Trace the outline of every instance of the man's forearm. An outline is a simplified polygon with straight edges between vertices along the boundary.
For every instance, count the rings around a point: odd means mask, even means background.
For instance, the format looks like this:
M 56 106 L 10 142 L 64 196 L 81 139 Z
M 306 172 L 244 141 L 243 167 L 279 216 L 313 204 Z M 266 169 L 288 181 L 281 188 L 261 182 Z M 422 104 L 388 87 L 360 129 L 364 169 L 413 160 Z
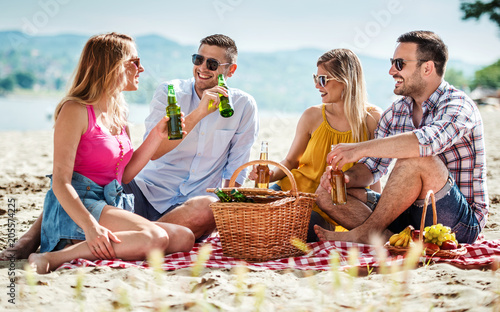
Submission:
M 414 133 L 410 132 L 379 139 L 377 139 L 363 142 L 364 146 L 363 157 L 384 158 L 414 158 L 420 156 L 418 139 Z

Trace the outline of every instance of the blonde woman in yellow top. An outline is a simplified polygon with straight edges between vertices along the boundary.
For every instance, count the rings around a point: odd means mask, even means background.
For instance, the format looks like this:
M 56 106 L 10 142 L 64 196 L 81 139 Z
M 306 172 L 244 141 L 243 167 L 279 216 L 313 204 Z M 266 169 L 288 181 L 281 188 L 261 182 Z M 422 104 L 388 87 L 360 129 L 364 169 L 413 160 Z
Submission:
M 361 64 L 358 57 L 349 49 L 334 49 L 323 54 L 317 61 L 317 74 L 313 75 L 314 81 L 322 99 L 322 104 L 310 107 L 304 111 L 298 123 L 295 136 L 287 156 L 281 163 L 291 171 L 301 192 L 315 193 L 327 165 L 326 158 L 333 144 L 365 141 L 373 138 L 375 129 L 382 113 L 381 109 L 368 103 L 364 79 Z M 313 228 L 314 224 L 331 229 L 337 224 L 314 204 L 308 235 L 308 241 L 317 241 Z M 291 189 L 290 181 L 283 171 L 276 167 L 271 172 L 270 181 L 278 181 L 272 188 L 286 190 Z M 376 191 L 382 190 L 379 182 L 370 187 Z M 257 177 L 255 170 L 250 173 L 249 178 L 253 180 Z M 344 172 L 355 164 L 346 164 L 343 168 Z

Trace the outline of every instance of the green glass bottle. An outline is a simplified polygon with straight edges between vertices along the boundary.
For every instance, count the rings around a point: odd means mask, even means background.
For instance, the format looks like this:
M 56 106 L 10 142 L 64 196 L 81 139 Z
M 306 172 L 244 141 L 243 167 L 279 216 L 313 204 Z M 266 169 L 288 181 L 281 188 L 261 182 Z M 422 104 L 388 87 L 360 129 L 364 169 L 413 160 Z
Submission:
M 223 117 L 230 117 L 234 114 L 234 110 L 230 102 L 228 97 L 224 96 L 221 94 L 219 94 L 220 100 L 219 108 L 220 114 Z M 225 82 L 223 74 L 219 74 L 218 77 L 218 85 L 225 88 L 227 90 L 229 89 L 228 88 Z
M 240 202 L 254 202 L 254 200 L 250 198 L 249 198 L 240 192 L 236 189 L 232 189 L 230 193 L 232 197 L 233 197 L 235 201 Z
M 232 200 L 230 196 L 224 192 L 219 188 L 216 188 L 214 191 L 214 193 L 218 196 L 220 201 L 223 202 L 231 202 Z
M 168 105 L 166 108 L 166 114 L 169 118 L 169 121 L 167 122 L 168 134 L 168 139 L 173 140 L 182 139 L 183 137 L 181 119 L 181 109 L 177 102 L 175 92 L 172 84 L 168 84 Z

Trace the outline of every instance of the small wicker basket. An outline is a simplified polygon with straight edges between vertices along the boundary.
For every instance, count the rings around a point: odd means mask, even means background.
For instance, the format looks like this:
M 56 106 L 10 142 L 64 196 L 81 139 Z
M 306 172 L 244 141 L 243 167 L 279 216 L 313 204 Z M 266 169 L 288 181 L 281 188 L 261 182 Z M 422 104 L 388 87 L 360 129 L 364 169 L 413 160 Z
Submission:
M 307 232 L 313 204 L 316 198 L 315 194 L 298 192 L 296 182 L 290 171 L 279 163 L 267 160 L 255 160 L 242 165 L 233 173 L 228 187 L 220 189 L 228 194 L 234 189 L 236 177 L 246 167 L 257 164 L 267 164 L 279 167 L 290 179 L 292 186 L 291 191 L 284 192 L 267 189 L 245 188 L 237 188 L 242 193 L 255 202 L 215 202 L 210 205 L 212 209 L 217 227 L 221 240 L 223 255 L 236 258 L 251 262 L 259 262 L 289 257 L 301 256 L 303 252 L 292 245 L 291 239 L 296 238 L 305 241 L 307 237 Z M 214 193 L 214 188 L 206 190 Z
M 431 198 L 433 215 L 433 225 L 437 225 L 437 217 L 436 204 L 434 194 L 432 190 L 429 190 L 425 198 L 421 221 L 419 234 L 418 241 L 423 242 L 423 234 L 425 226 L 426 211 L 428 206 L 429 198 Z M 427 256 L 453 259 L 458 257 L 467 253 L 467 249 L 462 245 L 458 245 L 458 249 L 447 250 L 443 250 L 435 251 L 428 249 L 424 250 Z M 411 248 L 407 247 L 401 247 L 391 246 L 388 241 L 384 246 L 385 246 L 391 254 L 398 255 L 404 255 Z

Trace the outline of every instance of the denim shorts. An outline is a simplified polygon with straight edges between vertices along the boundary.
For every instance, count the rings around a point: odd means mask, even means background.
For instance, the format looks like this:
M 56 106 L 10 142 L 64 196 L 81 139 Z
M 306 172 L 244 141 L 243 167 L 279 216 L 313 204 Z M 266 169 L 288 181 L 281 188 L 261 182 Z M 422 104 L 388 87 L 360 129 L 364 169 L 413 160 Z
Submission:
M 473 243 L 477 238 L 481 229 L 473 211 L 466 199 L 459 189 L 453 178 L 449 176 L 448 180 L 444 187 L 435 194 L 437 217 L 437 222 L 450 227 L 456 235 L 456 239 L 462 243 Z M 418 199 L 405 211 L 390 224 L 388 229 L 395 233 L 401 232 L 406 226 L 411 225 L 416 229 L 420 228 L 423 207 L 425 199 Z M 378 202 L 380 194 L 371 190 L 367 190 L 368 194 L 369 207 L 373 210 Z M 432 203 L 429 201 L 425 219 L 425 227 L 433 224 Z
M 41 234 L 41 252 L 55 251 L 63 248 L 73 240 L 85 241 L 85 233 L 71 218 L 66 212 L 57 199 L 52 189 L 52 180 L 51 187 L 45 196 Z M 115 180 L 103 187 L 97 184 L 83 175 L 74 172 L 71 183 L 85 207 L 94 218 L 99 221 L 103 208 L 108 205 L 124 209 L 133 212 L 133 195 L 124 195 L 122 186 Z

